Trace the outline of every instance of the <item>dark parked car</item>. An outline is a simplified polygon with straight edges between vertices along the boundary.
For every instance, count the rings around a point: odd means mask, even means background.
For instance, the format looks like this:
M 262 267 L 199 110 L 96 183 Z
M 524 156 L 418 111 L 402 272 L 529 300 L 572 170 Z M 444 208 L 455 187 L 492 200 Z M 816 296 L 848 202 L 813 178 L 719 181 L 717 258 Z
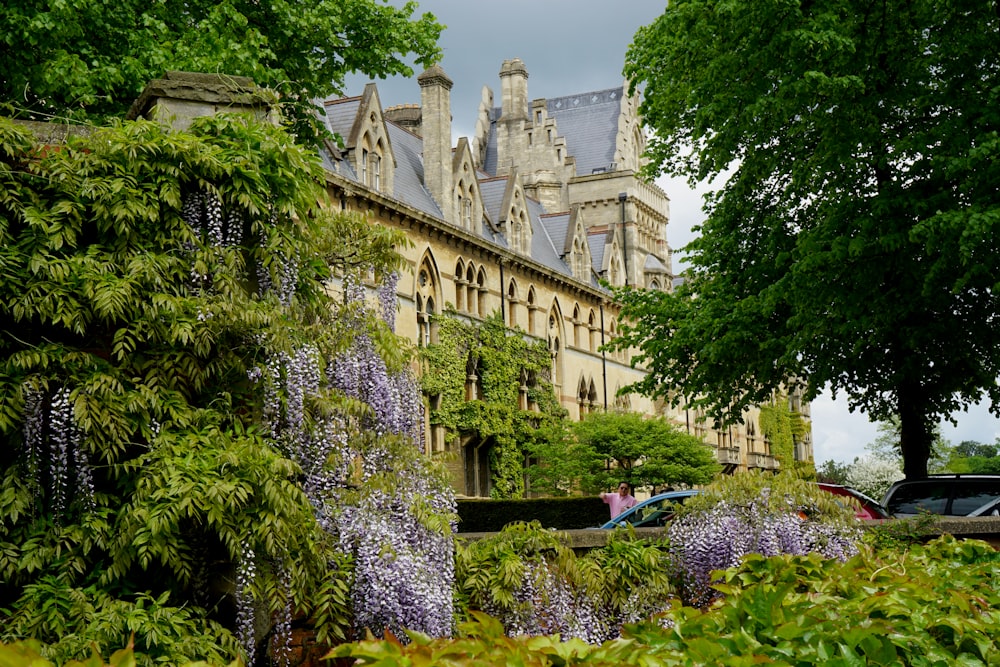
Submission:
M 618 527 L 623 527 L 629 524 L 637 528 L 642 527 L 662 527 L 673 518 L 677 506 L 684 503 L 688 498 L 700 492 L 696 490 L 685 490 L 662 493 L 640 502 L 635 506 L 627 510 L 600 526 L 601 529 L 612 529 Z
M 1000 475 L 960 474 L 929 475 L 925 479 L 903 480 L 894 483 L 886 493 L 882 504 L 893 517 L 910 517 L 925 513 L 947 516 L 979 516 L 1000 515 Z
M 818 483 L 818 486 L 825 491 L 834 495 L 845 497 L 851 497 L 857 500 L 860 506 L 856 513 L 857 519 L 868 520 L 879 520 L 891 518 L 886 509 L 879 503 L 873 499 L 859 491 L 850 487 L 827 483 Z

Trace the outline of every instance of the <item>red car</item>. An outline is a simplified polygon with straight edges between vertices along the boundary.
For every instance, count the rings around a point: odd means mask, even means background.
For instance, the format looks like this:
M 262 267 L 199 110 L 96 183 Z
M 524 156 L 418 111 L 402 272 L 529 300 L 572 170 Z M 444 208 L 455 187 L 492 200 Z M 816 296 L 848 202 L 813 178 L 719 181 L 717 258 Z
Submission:
M 818 486 L 825 491 L 834 495 L 856 498 L 860 506 L 856 515 L 858 519 L 867 520 L 881 520 L 890 518 L 889 514 L 881 504 L 864 494 L 850 487 L 827 483 L 818 483 Z

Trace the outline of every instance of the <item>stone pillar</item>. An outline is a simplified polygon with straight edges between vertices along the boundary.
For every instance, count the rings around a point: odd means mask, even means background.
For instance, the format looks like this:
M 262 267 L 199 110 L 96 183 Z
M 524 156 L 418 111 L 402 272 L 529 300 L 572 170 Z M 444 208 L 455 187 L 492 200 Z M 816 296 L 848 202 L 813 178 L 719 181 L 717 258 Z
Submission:
M 527 139 L 526 128 L 531 124 L 528 115 L 528 93 L 527 88 L 528 72 L 523 62 L 519 59 L 505 60 L 500 71 L 501 85 L 501 114 L 497 127 L 497 176 L 509 174 L 516 164 L 526 163 L 527 147 Z
M 453 200 L 453 191 L 450 94 L 453 83 L 439 65 L 434 65 L 417 77 L 421 90 L 421 126 L 423 141 L 424 184 L 441 209 L 443 218 L 447 221 L 456 224 Z

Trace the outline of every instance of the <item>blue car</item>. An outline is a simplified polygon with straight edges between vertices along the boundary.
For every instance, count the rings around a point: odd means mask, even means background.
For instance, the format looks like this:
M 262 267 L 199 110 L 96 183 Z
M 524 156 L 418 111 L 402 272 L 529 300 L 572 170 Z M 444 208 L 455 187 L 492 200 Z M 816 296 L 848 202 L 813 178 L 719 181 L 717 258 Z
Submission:
M 645 527 L 663 527 L 671 520 L 676 512 L 677 506 L 684 503 L 687 499 L 699 493 L 698 489 L 668 492 L 656 495 L 627 510 L 600 526 L 601 529 L 610 529 L 631 525 L 636 528 Z

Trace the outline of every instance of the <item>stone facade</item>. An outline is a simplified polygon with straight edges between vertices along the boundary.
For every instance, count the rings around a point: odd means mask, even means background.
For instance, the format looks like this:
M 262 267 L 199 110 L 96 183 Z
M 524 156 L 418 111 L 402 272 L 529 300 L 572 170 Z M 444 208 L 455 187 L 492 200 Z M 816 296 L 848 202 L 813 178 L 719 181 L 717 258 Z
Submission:
M 628 353 L 600 352 L 600 346 L 618 335 L 618 310 L 600 281 L 670 291 L 675 278 L 668 239 L 669 199 L 663 189 L 638 177 L 645 141 L 636 97 L 629 95 L 627 85 L 567 97 L 529 100 L 527 67 L 518 59 L 503 62 L 500 72 L 501 104 L 495 107 L 493 91 L 484 86 L 474 136 L 452 143 L 450 77 L 437 65 L 416 77 L 421 102 L 383 109 L 376 84 L 368 84 L 359 96 L 327 100 L 323 105 L 327 125 L 342 141 L 341 146 L 328 145 L 322 153 L 330 199 L 343 209 L 361 211 L 378 223 L 404 231 L 413 245 L 402 252 L 410 269 L 398 282 L 397 332 L 422 346 L 435 338 L 432 316 L 448 308 L 473 321 L 499 311 L 509 326 L 549 345 L 552 377 L 558 397 L 574 420 L 592 411 L 620 408 L 668 418 L 713 446 L 726 470 L 777 467 L 760 427 L 758 409 L 749 411 L 745 424 L 716 432 L 690 411 L 669 409 L 637 394 L 618 395 L 618 390 L 638 380 L 644 371 L 631 367 Z M 469 437 L 452 446 L 445 433 L 428 429 L 426 446 L 431 454 L 457 447 L 450 458 L 457 493 L 470 496 L 489 495 L 488 444 Z M 188 109 L 176 84 L 165 89 L 169 109 Z M 156 89 L 143 95 L 142 114 L 157 114 Z M 809 434 L 795 455 L 798 460 L 812 460 Z M 222 105 L 213 91 L 208 101 L 195 94 L 193 100 L 207 107 Z M 808 420 L 808 407 L 793 396 L 790 401 Z M 239 81 L 237 102 L 246 99 L 247 82 Z

